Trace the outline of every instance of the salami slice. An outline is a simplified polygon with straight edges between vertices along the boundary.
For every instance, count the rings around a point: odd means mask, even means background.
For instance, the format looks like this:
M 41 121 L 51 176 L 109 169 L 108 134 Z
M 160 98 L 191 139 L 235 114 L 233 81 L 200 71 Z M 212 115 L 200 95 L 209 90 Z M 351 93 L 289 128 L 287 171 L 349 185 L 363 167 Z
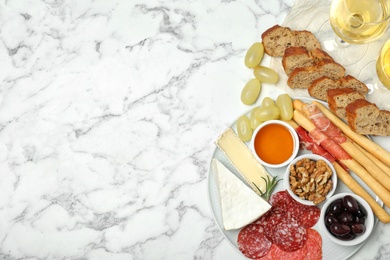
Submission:
M 304 246 L 307 239 L 307 229 L 299 224 L 295 219 L 287 219 L 281 222 L 277 225 L 275 227 L 272 241 L 281 249 L 289 252 L 297 250 Z
M 277 258 L 274 258 L 274 255 L 276 255 L 274 252 L 278 250 L 281 250 L 274 244 L 272 244 L 272 245 L 268 253 L 268 254 L 263 257 L 256 259 L 259 260 L 274 260 Z
M 257 224 L 261 225 L 264 229 L 264 233 L 268 239 L 272 242 L 273 242 L 274 232 L 275 226 L 285 219 L 285 212 L 277 208 L 271 208 L 271 210 L 269 211 L 255 222 Z
M 272 245 L 272 242 L 268 240 L 264 233 L 264 228 L 260 225 L 252 223 L 248 225 L 241 229 L 238 235 L 237 242 L 239 250 L 247 257 L 256 259 L 264 256 L 266 256 Z
M 271 255 L 271 259 L 276 260 L 311 260 L 307 258 L 306 259 L 307 251 L 307 247 L 305 246 L 295 251 L 290 252 L 284 251 L 277 246 L 273 244 L 273 246 L 268 254 L 269 255 Z
M 307 229 L 307 239 L 305 245 L 301 248 L 295 251 L 289 252 L 283 250 L 274 244 L 271 247 L 267 255 L 258 260 L 291 260 L 322 260 L 322 239 L 320 234 L 316 231 L 312 229 Z
M 321 260 L 322 258 L 322 238 L 321 236 L 316 230 L 312 229 L 308 229 L 307 231 L 308 239 L 307 239 L 305 247 L 307 248 L 307 254 L 306 259 L 311 260 Z
M 306 228 L 310 228 L 314 226 L 318 221 L 319 220 L 321 211 L 320 210 L 317 206 L 311 206 L 302 204 L 294 200 L 290 203 L 290 204 L 288 208 L 289 217 L 290 216 L 296 220 L 297 220 L 298 224 Z
M 279 208 L 277 209 L 282 210 L 287 212 L 290 202 L 294 201 L 293 200 L 293 199 L 286 190 L 282 190 L 284 191 L 280 191 L 272 195 L 269 201 L 269 203 L 275 208 Z

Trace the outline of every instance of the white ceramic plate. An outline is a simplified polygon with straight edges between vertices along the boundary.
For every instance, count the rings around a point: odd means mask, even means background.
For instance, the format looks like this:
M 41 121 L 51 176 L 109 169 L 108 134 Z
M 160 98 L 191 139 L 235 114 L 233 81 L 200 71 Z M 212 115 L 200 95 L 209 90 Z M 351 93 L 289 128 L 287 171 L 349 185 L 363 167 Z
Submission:
M 239 230 L 229 231 L 224 230 L 222 222 L 221 208 L 220 203 L 218 189 L 216 179 L 216 175 L 211 166 L 209 168 L 208 183 L 209 201 L 215 220 L 220 230 L 233 247 L 238 250 L 237 242 L 237 237 Z M 323 259 L 342 260 L 349 258 L 361 248 L 364 244 L 364 243 L 355 246 L 347 247 L 341 246 L 334 243 L 323 234 L 322 236 L 318 222 L 313 228 L 321 234 L 323 242 Z M 222 151 L 216 148 L 212 157 L 220 161 L 239 178 L 244 181 L 242 177 L 230 163 Z M 262 94 L 260 98 L 261 99 L 266 96 L 272 97 L 275 101 L 280 92 L 265 86 L 262 88 Z M 390 139 L 386 137 L 375 137 L 372 139 L 386 149 L 389 149 L 390 145 Z M 286 166 L 278 169 L 270 168 L 265 169 L 273 176 L 277 175 L 282 179 L 286 168 Z M 344 185 L 340 180 L 339 180 L 335 194 L 343 192 L 351 192 L 349 188 Z M 283 182 L 279 182 L 275 189 L 274 193 L 284 189 Z M 369 189 L 366 189 L 382 206 L 383 202 Z M 298 98 L 308 103 L 314 99 L 308 98 Z M 355 179 L 364 187 L 368 186 L 356 177 Z M 300 151 L 299 154 L 312 153 L 309 151 Z M 235 131 L 235 120 L 231 126 Z M 375 217 L 375 226 L 378 221 Z M 242 259 L 247 259 L 246 257 L 242 255 Z

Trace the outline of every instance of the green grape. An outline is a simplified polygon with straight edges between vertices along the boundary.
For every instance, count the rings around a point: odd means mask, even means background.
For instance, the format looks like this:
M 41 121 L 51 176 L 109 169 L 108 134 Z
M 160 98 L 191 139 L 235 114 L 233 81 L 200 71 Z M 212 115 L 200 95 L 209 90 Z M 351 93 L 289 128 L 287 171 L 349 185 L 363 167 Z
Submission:
M 264 53 L 264 47 L 262 43 L 258 42 L 256 42 L 249 48 L 246 54 L 244 63 L 245 63 L 246 66 L 250 68 L 254 68 L 258 65 L 259 65 L 263 57 Z
M 273 84 L 277 82 L 279 79 L 278 74 L 273 70 L 269 68 L 262 66 L 257 66 L 256 68 L 255 66 L 254 73 L 253 71 L 255 77 L 261 82 Z
M 246 115 L 243 115 L 238 119 L 236 124 L 238 136 L 243 142 L 246 142 L 250 140 L 252 136 L 253 131 L 250 125 L 250 121 Z
M 256 102 L 261 90 L 261 85 L 260 81 L 255 78 L 250 80 L 249 80 L 242 90 L 241 95 L 241 99 L 242 103 L 247 104 L 245 105 L 250 105 Z
M 276 104 L 280 112 L 280 116 L 282 120 L 291 120 L 293 116 L 293 106 L 291 98 L 288 94 L 282 94 L 277 97 Z
M 263 121 L 273 120 L 278 119 L 280 118 L 280 114 L 279 110 L 276 106 L 272 106 L 264 107 L 263 106 L 259 109 L 257 110 L 255 115 L 258 120 Z
M 269 97 L 265 97 L 262 102 L 262 106 L 265 107 L 272 106 L 276 106 L 275 102 L 274 101 L 274 100 Z
M 252 109 L 250 115 L 249 120 L 250 118 L 250 125 L 253 130 L 257 128 L 262 122 L 263 121 L 258 120 L 256 117 L 256 111 L 261 108 L 260 107 L 256 107 Z

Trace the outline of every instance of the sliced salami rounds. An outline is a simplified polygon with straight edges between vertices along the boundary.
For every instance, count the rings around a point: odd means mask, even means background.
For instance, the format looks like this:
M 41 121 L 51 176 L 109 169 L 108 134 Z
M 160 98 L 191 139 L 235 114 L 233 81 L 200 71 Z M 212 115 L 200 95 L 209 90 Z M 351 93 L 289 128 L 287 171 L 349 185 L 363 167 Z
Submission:
M 288 210 L 288 211 L 291 217 L 298 221 L 299 224 L 307 228 L 313 227 L 318 221 L 320 217 L 321 212 L 319 208 L 315 206 L 310 206 L 301 204 L 298 202 L 294 200 L 291 201 Z
M 304 246 L 307 239 L 307 229 L 304 227 L 299 225 L 297 221 L 293 219 L 289 219 L 291 220 L 286 220 L 278 224 L 274 229 L 274 234 L 273 241 L 278 247 L 284 251 L 288 251 L 289 252 L 298 250 Z
M 257 224 L 250 224 L 241 229 L 238 235 L 238 239 L 237 241 L 239 249 L 246 257 L 254 259 L 260 258 L 266 255 L 271 248 L 272 242 L 268 240 L 264 233 L 264 228 Z
M 273 243 L 267 255 L 261 258 L 256 259 L 259 260 L 322 260 L 322 240 L 321 236 L 318 232 L 314 230 L 309 228 L 307 231 L 307 241 L 303 247 L 295 251 L 289 252 L 290 251 L 285 251 L 278 247 L 278 246 Z
M 319 233 L 311 228 L 318 222 L 320 215 L 320 209 L 315 206 L 309 206 L 301 204 L 295 200 L 284 190 L 276 193 L 272 195 L 269 201 L 272 207 L 269 211 L 253 223 L 243 228 L 239 233 L 237 242 L 240 250 L 246 257 L 254 259 L 317 259 L 321 259 L 322 255 L 322 239 Z
M 271 196 L 269 202 L 273 208 L 278 209 L 283 211 L 287 211 L 289 207 L 289 204 L 295 201 L 285 189 L 284 191 L 280 191 L 276 193 Z

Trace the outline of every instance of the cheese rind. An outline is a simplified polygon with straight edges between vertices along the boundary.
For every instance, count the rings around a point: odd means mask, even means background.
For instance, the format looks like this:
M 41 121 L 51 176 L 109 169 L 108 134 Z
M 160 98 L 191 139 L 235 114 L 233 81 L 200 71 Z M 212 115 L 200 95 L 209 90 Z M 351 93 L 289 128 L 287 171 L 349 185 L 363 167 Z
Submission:
M 217 139 L 216 144 L 224 153 L 232 164 L 237 170 L 245 180 L 252 188 L 257 194 L 261 195 L 256 186 L 264 193 L 266 190 L 266 184 L 265 180 L 272 179 L 272 178 L 259 161 L 255 158 L 253 154 L 250 150 L 239 138 L 234 132 L 231 128 L 227 128 Z
M 223 224 L 225 230 L 232 230 L 241 228 L 254 221 L 267 212 L 272 206 L 259 196 L 220 162 L 216 159 L 213 159 L 212 164 L 213 170 L 216 174 L 221 204 Z

